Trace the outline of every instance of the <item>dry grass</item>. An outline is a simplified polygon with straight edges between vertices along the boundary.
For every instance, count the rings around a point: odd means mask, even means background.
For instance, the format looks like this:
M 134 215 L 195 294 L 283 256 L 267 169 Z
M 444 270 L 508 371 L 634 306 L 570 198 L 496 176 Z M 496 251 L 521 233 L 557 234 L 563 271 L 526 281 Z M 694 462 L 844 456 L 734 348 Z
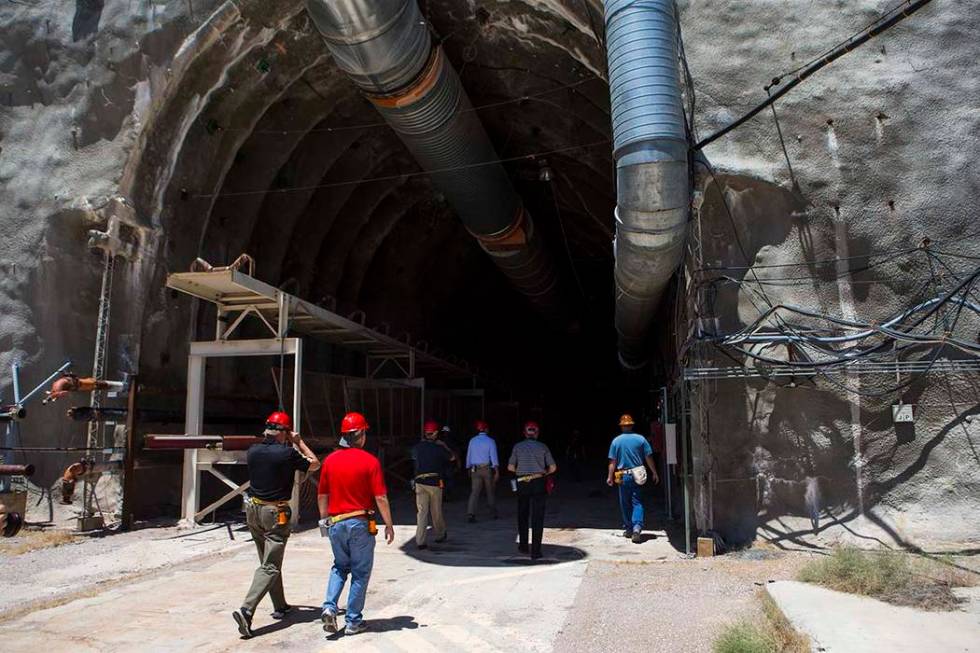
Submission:
M 810 649 L 809 639 L 795 630 L 766 591 L 760 590 L 757 595 L 761 605 L 764 618 L 757 621 L 745 619 L 731 624 L 724 628 L 713 644 L 713 653 L 809 653 Z
M 79 537 L 72 532 L 60 530 L 52 530 L 38 531 L 24 529 L 17 537 L 5 542 L 0 543 L 0 553 L 13 556 L 27 553 L 32 551 L 59 546 L 75 542 Z
M 802 568 L 798 578 L 802 581 L 816 584 L 839 591 L 868 596 L 897 605 L 909 606 L 927 610 L 954 610 L 961 601 L 952 593 L 952 588 L 974 584 L 973 579 L 955 567 L 940 560 L 903 552 L 869 552 L 850 547 L 841 547 L 825 558 L 813 561 Z

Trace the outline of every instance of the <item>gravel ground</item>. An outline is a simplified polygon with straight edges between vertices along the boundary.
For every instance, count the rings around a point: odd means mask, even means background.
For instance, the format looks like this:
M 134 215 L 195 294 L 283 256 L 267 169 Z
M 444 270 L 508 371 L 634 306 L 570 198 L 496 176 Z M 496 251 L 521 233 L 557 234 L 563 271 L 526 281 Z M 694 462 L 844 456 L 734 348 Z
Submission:
M 590 563 L 571 611 L 556 641 L 554 651 L 562 653 L 599 653 L 607 651 L 619 653 L 664 651 L 679 652 L 710 652 L 714 638 L 723 625 L 743 617 L 756 618 L 762 615 L 755 594 L 769 580 L 790 579 L 808 558 L 808 554 L 776 554 L 751 551 L 719 558 L 644 564 L 636 564 L 598 561 Z

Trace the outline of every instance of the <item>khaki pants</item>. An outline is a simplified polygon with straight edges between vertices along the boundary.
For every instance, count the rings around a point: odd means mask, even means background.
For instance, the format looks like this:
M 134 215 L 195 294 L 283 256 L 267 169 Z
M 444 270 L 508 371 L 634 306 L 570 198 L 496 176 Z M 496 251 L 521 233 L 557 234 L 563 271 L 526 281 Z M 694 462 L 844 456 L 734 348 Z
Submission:
M 496 514 L 493 476 L 495 471 L 491 467 L 477 468 L 470 471 L 471 483 L 471 493 L 469 498 L 467 515 L 475 515 L 479 498 L 481 492 L 481 488 L 485 488 L 487 498 L 487 502 L 494 514 Z
M 290 532 L 289 522 L 282 526 L 277 524 L 278 508 L 273 505 L 255 505 L 249 500 L 246 504 L 247 524 L 255 543 L 260 563 L 254 574 L 253 580 L 242 606 L 253 615 L 262 598 L 269 593 L 275 610 L 284 609 L 287 605 L 284 595 L 281 570 L 285 548 Z
M 443 490 L 439 487 L 416 483 L 415 487 L 417 507 L 417 520 L 416 541 L 417 545 L 424 545 L 427 537 L 427 527 L 431 518 L 434 534 L 437 540 L 445 536 L 446 532 L 446 526 L 443 514 Z

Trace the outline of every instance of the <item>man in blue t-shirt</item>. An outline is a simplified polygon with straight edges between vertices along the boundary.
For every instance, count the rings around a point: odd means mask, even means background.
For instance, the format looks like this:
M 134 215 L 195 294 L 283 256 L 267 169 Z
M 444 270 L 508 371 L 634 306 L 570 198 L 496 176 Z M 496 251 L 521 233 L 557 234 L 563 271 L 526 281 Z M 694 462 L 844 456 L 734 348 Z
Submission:
M 645 471 L 643 467 L 645 462 L 650 471 L 650 477 L 655 484 L 660 482 L 652 456 L 652 448 L 646 439 L 633 431 L 634 419 L 628 414 L 624 414 L 620 419 L 619 423 L 622 432 L 612 441 L 608 456 L 609 461 L 607 482 L 608 486 L 619 485 L 619 498 L 624 528 L 623 536 L 630 538 L 637 544 L 642 542 L 641 536 L 644 519 L 644 510 L 642 493 Z

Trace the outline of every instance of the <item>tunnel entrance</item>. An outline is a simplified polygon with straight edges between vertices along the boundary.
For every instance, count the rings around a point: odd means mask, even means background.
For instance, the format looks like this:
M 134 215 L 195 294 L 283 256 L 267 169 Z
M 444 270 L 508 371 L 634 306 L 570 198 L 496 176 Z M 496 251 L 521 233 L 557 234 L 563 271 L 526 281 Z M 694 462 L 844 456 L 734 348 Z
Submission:
M 284 12 L 252 7 L 247 15 L 214 15 L 174 71 L 174 92 L 160 110 L 134 168 L 134 198 L 160 228 L 163 269 L 182 272 L 198 257 L 222 266 L 245 251 L 255 258 L 257 279 L 343 315 L 357 315 L 369 326 L 466 360 L 480 371 L 489 401 L 515 404 L 521 419 L 540 419 L 545 439 L 561 450 L 568 434 L 578 429 L 601 457 L 622 411 L 636 413 L 640 424 L 652 417 L 662 364 L 655 363 L 639 373 L 624 374 L 616 360 L 612 237 L 614 233 L 615 182 L 603 48 L 588 5 L 571 13 L 520 5 L 463 11 L 457 3 L 431 2 L 422 6 L 424 17 L 459 78 L 508 178 L 553 256 L 564 283 L 562 293 L 569 317 L 557 326 L 544 318 L 508 281 L 460 221 L 455 210 L 390 127 L 330 58 L 300 3 Z M 141 354 L 144 374 L 161 387 L 179 388 L 186 331 L 210 337 L 208 309 L 180 307 L 178 319 L 149 320 Z M 319 371 L 349 374 L 357 365 L 348 353 L 322 352 Z M 148 312 L 158 315 L 176 305 L 173 295 L 151 299 Z M 225 376 L 234 387 L 255 389 L 248 372 Z M 559 32 L 561 39 L 541 38 Z

